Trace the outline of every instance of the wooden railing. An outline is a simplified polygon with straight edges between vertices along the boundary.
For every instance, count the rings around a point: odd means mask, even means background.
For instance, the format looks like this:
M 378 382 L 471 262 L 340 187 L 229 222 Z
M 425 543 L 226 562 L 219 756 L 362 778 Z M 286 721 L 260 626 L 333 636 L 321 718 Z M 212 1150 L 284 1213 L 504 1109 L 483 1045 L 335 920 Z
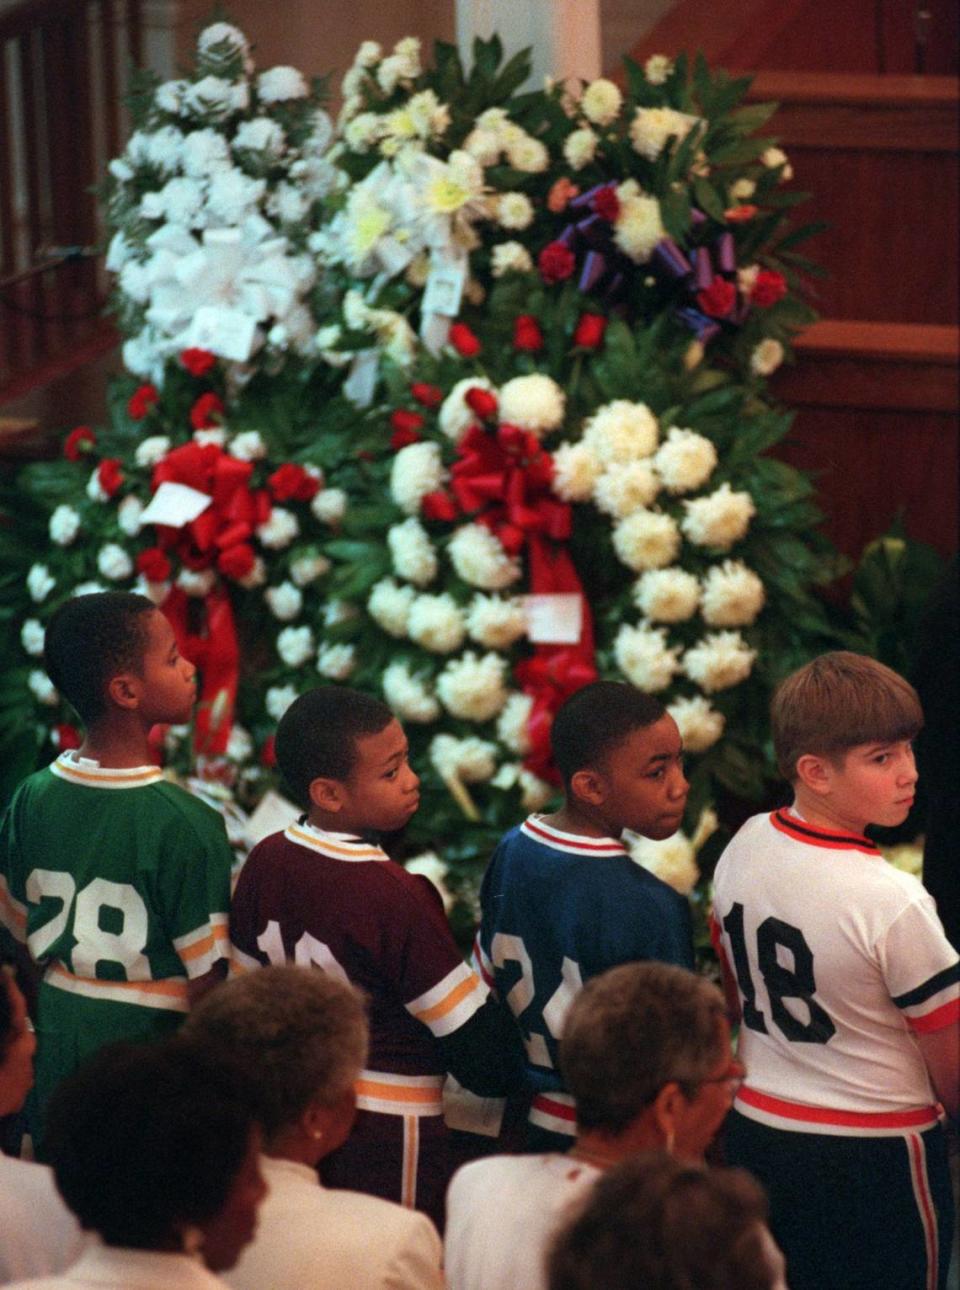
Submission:
M 0 402 L 9 400 L 49 377 L 80 353 L 85 359 L 115 343 L 115 333 L 102 316 L 107 281 L 95 255 L 63 256 L 62 248 L 94 249 L 103 238 L 93 189 L 128 129 L 121 100 L 127 86 L 130 66 L 141 62 L 141 0 L 30 0 L 0 15 Z

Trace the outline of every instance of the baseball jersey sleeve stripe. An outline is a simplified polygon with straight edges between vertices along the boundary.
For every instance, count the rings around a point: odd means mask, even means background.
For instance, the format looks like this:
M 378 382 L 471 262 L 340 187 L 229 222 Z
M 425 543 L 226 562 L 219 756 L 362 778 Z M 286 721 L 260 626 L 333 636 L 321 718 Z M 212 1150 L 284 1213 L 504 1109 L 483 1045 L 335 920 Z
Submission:
M 488 991 L 474 972 L 462 963 L 430 990 L 406 1004 L 407 1010 L 419 1021 L 426 1025 L 439 1038 L 452 1033 L 472 1017 L 485 1001 Z
M 951 985 L 960 986 L 960 959 L 957 962 L 932 976 L 925 982 L 911 990 L 894 997 L 892 1001 L 898 1008 L 906 1009 L 926 1002 Z

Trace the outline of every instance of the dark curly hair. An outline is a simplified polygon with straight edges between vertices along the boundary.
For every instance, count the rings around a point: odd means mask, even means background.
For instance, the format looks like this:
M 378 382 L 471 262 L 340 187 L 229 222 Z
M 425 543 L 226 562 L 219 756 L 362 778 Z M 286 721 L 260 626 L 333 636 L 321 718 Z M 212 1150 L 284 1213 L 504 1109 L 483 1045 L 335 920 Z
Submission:
M 558 710 L 551 727 L 550 740 L 554 761 L 567 789 L 574 774 L 581 769 L 595 767 L 617 746 L 637 730 L 654 724 L 665 715 L 666 709 L 658 699 L 626 683 L 607 681 L 597 681 L 583 687 L 567 699 Z
M 394 718 L 392 711 L 380 700 L 348 687 L 326 686 L 306 692 L 293 702 L 279 722 L 274 745 L 277 763 L 294 797 L 305 810 L 309 808 L 309 785 L 317 777 L 346 781 L 356 761 L 356 743 L 359 737 L 380 733 Z
M 147 643 L 146 614 L 156 612 L 156 606 L 143 595 L 124 592 L 103 592 L 73 597 L 59 606 L 47 624 L 44 646 L 45 667 L 56 689 L 65 697 L 87 726 L 101 718 L 107 710 L 107 687 L 112 677 L 126 670 L 139 671 Z

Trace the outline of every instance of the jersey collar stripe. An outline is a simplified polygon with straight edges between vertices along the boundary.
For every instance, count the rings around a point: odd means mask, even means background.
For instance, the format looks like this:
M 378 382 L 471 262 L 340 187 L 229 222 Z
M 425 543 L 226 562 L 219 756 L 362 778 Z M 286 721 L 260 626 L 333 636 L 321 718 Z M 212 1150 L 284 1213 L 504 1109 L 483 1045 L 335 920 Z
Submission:
M 626 855 L 625 849 L 622 844 L 614 839 L 599 839 L 588 841 L 580 835 L 575 835 L 555 830 L 530 816 L 521 826 L 521 831 L 556 849 L 582 854 L 598 856 Z
M 854 849 L 873 855 L 880 855 L 880 850 L 876 843 L 861 835 L 834 832 L 812 827 L 783 810 L 771 813 L 770 820 L 774 827 L 779 831 L 809 844 L 829 849 L 847 850 Z
M 900 995 L 892 997 L 892 1002 L 899 1008 L 906 1008 L 918 1005 L 928 1000 L 948 986 L 960 983 L 960 959 L 951 966 L 944 969 L 913 989 Z
M 49 768 L 54 775 L 67 781 L 86 786 L 93 786 L 110 789 L 136 788 L 153 783 L 163 778 L 162 768 L 154 766 L 118 769 L 114 768 L 82 768 L 62 754 Z
M 297 825 L 290 825 L 284 832 L 284 836 L 289 840 L 319 852 L 329 858 L 351 862 L 366 861 L 384 861 L 390 859 L 381 848 L 363 842 L 351 843 L 340 840 L 334 841 L 331 836 L 320 831 L 307 830 Z
M 859 1112 L 793 1103 L 745 1086 L 739 1090 L 735 1104 L 741 1104 L 797 1122 L 849 1128 L 903 1129 L 932 1127 L 938 1117 L 937 1108 L 933 1105 L 909 1110 L 890 1112 Z

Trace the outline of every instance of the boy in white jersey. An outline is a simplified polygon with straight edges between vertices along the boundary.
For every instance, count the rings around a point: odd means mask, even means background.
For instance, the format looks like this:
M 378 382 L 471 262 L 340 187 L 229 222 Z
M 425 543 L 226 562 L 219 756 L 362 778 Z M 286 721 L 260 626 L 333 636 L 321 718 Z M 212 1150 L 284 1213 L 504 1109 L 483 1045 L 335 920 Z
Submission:
M 149 736 L 153 724 L 187 722 L 195 700 L 195 667 L 180 655 L 171 625 L 149 599 L 135 594 L 112 592 L 75 597 L 58 608 L 48 624 L 45 640 L 46 665 L 52 682 L 79 714 L 85 728 L 84 742 L 20 784 L 0 827 L 0 920 L 19 946 L 21 961 L 42 973 L 37 996 L 36 1099 L 31 1122 L 36 1144 L 45 1104 L 55 1086 L 87 1056 L 109 1041 L 147 1039 L 177 1027 L 191 1003 L 225 975 L 228 946 L 227 923 L 232 856 L 222 819 L 215 811 L 167 779 L 152 760 Z
M 817 658 L 784 681 L 774 696 L 771 717 L 779 770 L 794 786 L 793 806 L 748 820 L 724 853 L 715 874 L 714 932 L 730 994 L 742 1019 L 739 1050 L 749 1073 L 726 1126 L 729 1162 L 750 1168 L 769 1190 L 772 1228 L 787 1257 L 792 1290 L 943 1290 L 953 1218 L 942 1114 L 957 1117 L 960 1099 L 960 963 L 937 918 L 933 901 L 916 879 L 887 865 L 864 829 L 901 824 L 912 805 L 917 777 L 911 744 L 924 719 L 916 693 L 906 681 L 874 660 L 842 651 Z

